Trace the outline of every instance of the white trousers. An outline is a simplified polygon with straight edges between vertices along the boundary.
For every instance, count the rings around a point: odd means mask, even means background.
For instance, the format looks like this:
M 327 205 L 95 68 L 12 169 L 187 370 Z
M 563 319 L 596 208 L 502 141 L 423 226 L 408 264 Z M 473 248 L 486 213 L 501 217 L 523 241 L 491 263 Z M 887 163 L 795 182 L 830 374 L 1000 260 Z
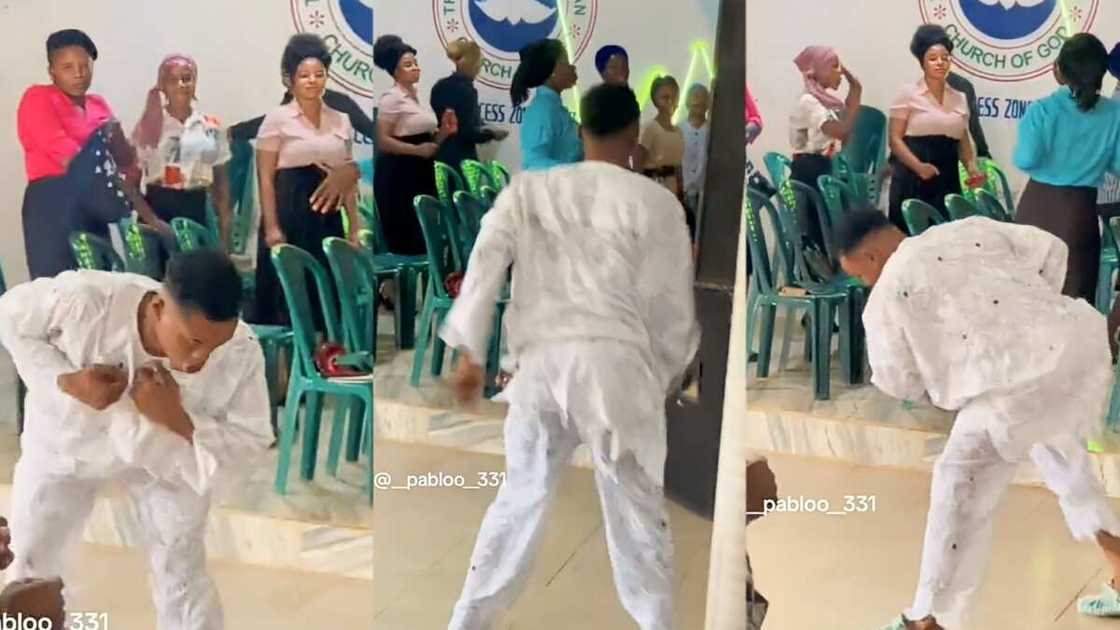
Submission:
M 547 383 L 535 382 L 530 386 L 524 381 L 514 387 L 505 424 L 506 478 L 482 523 L 463 590 L 448 626 L 449 630 L 490 630 L 517 599 L 529 577 L 542 539 L 546 517 L 575 448 L 586 441 L 591 449 L 615 585 L 622 604 L 642 630 L 670 630 L 674 627 L 672 563 L 673 550 L 661 479 L 652 479 L 630 451 L 612 458 L 612 436 L 587 430 L 596 422 L 584 422 L 576 410 L 565 411 Z M 522 362 L 516 378 L 532 378 L 535 366 Z M 660 431 L 659 439 L 664 443 L 663 424 L 650 420 L 651 431 Z M 580 374 L 595 379 L 596 367 L 583 365 Z M 633 388 L 616 388 L 621 398 L 637 396 Z M 592 406 L 613 409 L 614 404 Z
M 962 627 L 971 597 L 980 585 L 990 557 L 994 513 L 1014 477 L 1019 462 L 1005 460 L 996 449 L 988 432 L 969 419 L 970 410 L 962 411 L 934 468 L 919 582 L 913 606 L 907 613 L 907 618 L 920 619 L 932 614 L 942 626 L 954 630 Z M 1108 505 L 1101 485 L 1094 473 L 1091 457 L 1079 439 L 1070 433 L 1033 446 L 1029 454 L 1045 484 L 1057 495 L 1069 529 L 1077 541 L 1095 541 L 1095 534 L 1101 530 L 1120 535 L 1120 523 Z
M 223 616 L 217 591 L 206 567 L 204 540 L 210 497 L 198 495 L 188 488 L 169 485 L 141 473 L 126 480 L 125 487 L 134 504 L 149 560 L 153 598 L 157 610 L 157 630 L 222 630 Z M 104 480 L 79 478 L 54 471 L 25 454 L 16 464 L 12 490 L 10 523 L 15 560 L 8 572 L 8 580 L 61 576 L 72 586 L 68 564 Z

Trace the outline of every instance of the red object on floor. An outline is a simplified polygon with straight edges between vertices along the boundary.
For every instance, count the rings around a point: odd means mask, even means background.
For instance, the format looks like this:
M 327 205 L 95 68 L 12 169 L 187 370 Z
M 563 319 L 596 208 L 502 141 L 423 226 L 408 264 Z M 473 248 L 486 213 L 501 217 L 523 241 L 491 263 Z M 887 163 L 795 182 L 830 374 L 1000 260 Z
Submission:
M 322 375 L 328 378 L 341 377 L 360 376 L 367 373 L 347 366 L 342 366 L 337 363 L 338 359 L 347 354 L 346 349 L 339 344 L 332 342 L 322 342 L 316 349 L 314 359 L 317 368 Z
M 445 280 L 444 287 L 449 296 L 453 299 L 457 298 L 460 292 L 464 276 L 463 272 L 452 272 Z

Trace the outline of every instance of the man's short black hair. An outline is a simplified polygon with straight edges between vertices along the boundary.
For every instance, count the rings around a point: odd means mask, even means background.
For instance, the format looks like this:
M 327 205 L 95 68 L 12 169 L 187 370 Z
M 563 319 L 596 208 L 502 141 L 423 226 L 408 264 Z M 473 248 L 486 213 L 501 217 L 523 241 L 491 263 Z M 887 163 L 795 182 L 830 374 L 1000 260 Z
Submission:
M 85 49 L 91 58 L 96 61 L 98 57 L 98 51 L 92 39 L 83 31 L 76 29 L 65 29 L 53 33 L 47 38 L 46 47 L 48 61 L 52 61 L 54 53 L 62 49 L 75 46 Z
M 605 138 L 622 131 L 637 123 L 640 118 L 640 109 L 636 96 L 630 87 L 625 85 L 599 84 L 586 93 L 581 102 L 581 124 L 595 138 Z
M 170 297 L 182 308 L 199 312 L 209 321 L 224 322 L 238 318 L 243 295 L 242 280 L 233 262 L 224 252 L 214 249 L 201 249 L 178 254 L 172 258 L 168 265 L 163 284 Z
M 845 256 L 850 254 L 861 245 L 868 236 L 881 230 L 893 228 L 894 226 L 882 211 L 872 208 L 851 211 L 837 226 L 834 233 L 837 247 L 840 255 Z

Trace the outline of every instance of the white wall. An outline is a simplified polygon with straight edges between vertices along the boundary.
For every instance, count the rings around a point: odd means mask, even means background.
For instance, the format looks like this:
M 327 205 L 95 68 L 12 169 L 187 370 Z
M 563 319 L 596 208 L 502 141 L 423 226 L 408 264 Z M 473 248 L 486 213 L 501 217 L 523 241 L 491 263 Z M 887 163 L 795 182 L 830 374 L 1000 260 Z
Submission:
M 843 62 L 864 84 L 864 103 L 885 110 L 904 83 L 920 79 L 920 68 L 908 49 L 913 30 L 922 23 L 923 6 L 935 22 L 932 6 L 941 5 L 951 10 L 939 23 L 965 24 L 959 7 L 967 0 L 943 0 L 936 2 L 921 0 L 812 0 L 803 11 L 791 11 L 789 0 L 748 0 L 748 80 L 765 122 L 765 132 L 751 149 L 751 157 L 761 169 L 763 153 L 773 150 L 788 154 L 788 113 L 802 89 L 801 77 L 791 61 L 803 47 L 814 44 L 835 46 Z M 1007 170 L 1017 191 L 1025 180 L 1013 167 L 1010 160 L 1024 103 L 1050 93 L 1057 86 L 1038 52 L 1048 38 L 1031 45 L 1007 47 L 1032 50 L 1032 61 L 1024 71 L 1015 70 L 1010 55 L 1002 68 L 992 68 L 970 61 L 980 72 L 1001 77 L 1000 81 L 979 77 L 958 66 L 957 70 L 972 80 L 978 93 L 983 128 L 995 159 Z M 1083 27 L 1092 18 L 1091 31 L 1103 40 L 1109 48 L 1120 38 L 1120 7 L 1112 0 L 1074 2 L 1083 12 L 1070 15 L 1071 22 Z M 1042 75 L 1032 79 L 1020 79 L 1016 75 L 1028 74 L 1028 70 Z M 983 40 L 973 32 L 965 34 L 973 44 Z M 1104 89 L 1111 94 L 1116 82 L 1108 78 Z M 970 48 L 957 44 L 958 58 Z
M 567 8 L 569 23 L 580 30 L 572 33 L 573 47 L 579 51 L 576 61 L 582 91 L 600 82 L 594 63 L 595 52 L 605 44 L 619 44 L 627 49 L 631 58 L 631 84 L 637 89 L 644 77 L 657 67 L 661 67 L 684 83 L 692 56 L 690 46 L 697 41 L 707 42 L 710 51 L 714 41 L 717 0 L 680 0 L 673 2 L 652 2 L 648 0 L 565 0 L 560 4 Z M 487 66 L 477 83 L 484 122 L 510 129 L 511 136 L 500 144 L 485 145 L 479 149 L 485 159 L 498 158 L 515 170 L 519 168 L 518 125 L 510 120 L 513 115 L 508 89 L 509 78 L 516 66 L 515 53 L 503 53 L 478 35 L 462 0 L 400 0 L 377 4 L 376 34 L 396 33 L 417 49 L 423 73 L 420 89 L 421 98 L 427 102 L 431 86 L 439 79 L 453 72 L 453 65 L 446 57 L 441 39 L 467 35 L 478 41 L 486 52 Z M 378 70 L 374 76 L 375 94 L 379 94 L 393 85 L 388 74 Z M 556 6 L 556 0 L 520 0 L 520 7 L 528 9 L 540 3 L 549 7 Z M 709 77 L 702 63 L 695 79 L 708 84 Z M 448 25 L 452 19 L 460 26 L 453 34 Z M 574 95 L 569 95 L 568 106 L 575 109 Z M 550 36 L 561 37 L 558 25 Z M 487 79 L 499 88 L 486 85 L 482 79 Z M 645 115 L 652 117 L 652 106 Z
M 70 27 L 84 29 L 97 44 L 100 54 L 91 91 L 106 97 L 126 130 L 130 132 L 141 114 L 148 89 L 154 85 L 159 61 L 171 51 L 190 54 L 198 61 L 200 106 L 229 125 L 263 114 L 278 104 L 284 90 L 280 82 L 280 58 L 287 38 L 297 31 L 290 4 L 281 0 L 193 0 L 186 6 L 148 0 L 122 0 L 87 2 L 76 0 L 19 0 L 0 4 L 0 37 L 5 43 L 5 69 L 0 74 L 0 261 L 10 284 L 26 278 L 20 211 L 25 184 L 24 162 L 16 131 L 16 110 L 23 91 L 31 84 L 50 82 L 46 72 L 45 39 L 53 31 Z M 372 109 L 372 101 L 355 96 L 361 104 Z

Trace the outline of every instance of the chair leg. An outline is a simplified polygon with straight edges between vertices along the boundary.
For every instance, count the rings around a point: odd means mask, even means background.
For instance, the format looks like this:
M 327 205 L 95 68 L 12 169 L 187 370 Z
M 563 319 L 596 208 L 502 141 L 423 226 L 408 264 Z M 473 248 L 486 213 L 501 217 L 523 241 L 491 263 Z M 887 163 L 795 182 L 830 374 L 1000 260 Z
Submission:
M 370 396 L 364 400 L 364 406 L 366 411 L 365 416 L 363 436 L 363 440 L 368 448 L 367 452 L 366 475 L 367 499 L 370 506 L 372 506 L 374 501 L 374 453 L 373 440 L 374 418 L 374 405 L 372 391 Z
M 442 374 L 444 362 L 445 351 L 446 345 L 440 337 L 438 333 L 443 322 L 446 312 L 441 309 L 433 313 L 434 326 L 431 335 L 432 358 L 430 369 L 432 377 L 438 377 Z
M 297 418 L 299 413 L 300 401 L 304 392 L 298 387 L 296 379 L 292 378 L 285 407 L 284 426 L 280 432 L 279 441 L 279 455 L 275 486 L 277 493 L 283 495 L 286 491 L 292 452 L 295 440 Z
M 415 325 L 417 272 L 413 269 L 403 269 L 399 275 L 397 301 L 395 308 L 398 345 L 401 349 L 411 349 L 415 344 Z
M 1114 382 L 1110 398 L 1108 413 L 1106 419 L 1106 425 L 1109 430 L 1116 431 L 1120 430 L 1120 362 L 1114 370 Z
M 834 314 L 834 304 L 827 300 L 817 300 L 814 306 L 811 324 L 812 348 L 812 356 L 815 396 L 817 400 L 828 400 L 830 396 L 832 323 Z
M 422 369 L 424 364 L 424 356 L 428 346 L 431 333 L 431 327 L 434 308 L 434 296 L 429 292 L 428 298 L 425 303 L 420 321 L 419 338 L 415 346 L 411 383 L 412 387 L 419 387 Z
M 364 421 L 362 420 L 366 414 L 364 399 L 352 399 L 348 416 L 349 420 L 347 427 L 346 448 L 346 461 L 350 462 L 354 462 L 358 460 L 362 446 Z
M 350 407 L 352 403 L 348 399 L 340 397 L 334 415 L 329 441 L 327 467 L 328 471 L 331 476 L 337 476 L 340 456 L 342 449 L 346 426 L 346 421 L 350 414 Z
M 307 402 L 305 406 L 305 412 L 303 432 L 303 444 L 301 464 L 301 477 L 307 481 L 313 480 L 317 461 L 321 420 L 325 396 L 320 392 L 311 391 L 307 395 Z
M 784 307 L 784 321 L 782 341 L 780 352 L 778 369 L 781 371 L 786 369 L 788 365 L 791 342 L 795 325 L 797 318 L 798 309 L 792 306 Z
M 769 376 L 773 344 L 773 340 L 777 308 L 773 305 L 767 304 L 761 306 L 759 315 L 761 323 L 757 369 L 757 376 L 762 379 Z
M 848 327 L 844 332 L 849 338 L 848 342 L 849 354 L 848 360 L 849 364 L 848 375 L 850 384 L 855 385 L 862 384 L 865 380 L 866 333 L 863 326 L 862 317 L 867 293 L 862 288 L 854 287 L 849 291 L 846 309 L 848 314 Z

